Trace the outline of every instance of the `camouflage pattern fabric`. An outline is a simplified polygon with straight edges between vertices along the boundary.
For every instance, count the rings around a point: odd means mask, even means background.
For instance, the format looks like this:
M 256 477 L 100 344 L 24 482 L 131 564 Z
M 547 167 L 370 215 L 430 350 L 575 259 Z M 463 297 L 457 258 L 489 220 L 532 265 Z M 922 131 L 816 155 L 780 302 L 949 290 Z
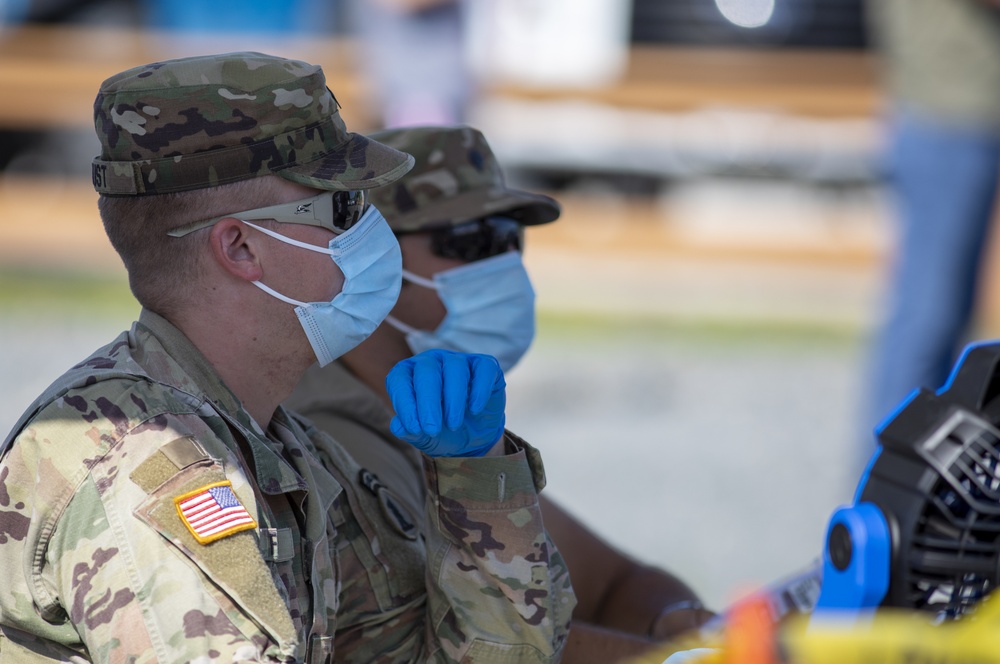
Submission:
M 165 320 L 144 310 L 135 326 L 58 379 L 33 405 L 5 443 L 0 466 L 0 565 L 6 584 L 0 596 L 0 661 L 261 662 L 557 662 L 573 604 L 564 565 L 543 530 L 536 497 L 543 480 L 538 456 L 526 446 L 505 458 L 428 460 L 428 529 L 405 550 L 388 535 L 396 526 L 385 521 L 377 489 L 336 442 L 282 408 L 263 432 L 188 340 Z M 259 526 L 201 545 L 188 530 L 174 499 L 225 481 Z
M 419 450 L 395 437 L 388 426 L 394 413 L 383 400 L 348 369 L 342 361 L 336 360 L 326 367 L 310 366 L 284 405 L 305 416 L 316 426 L 330 435 L 363 467 L 372 471 L 384 484 L 389 485 L 408 511 L 418 514 L 422 511 L 426 492 L 423 482 L 423 456 Z
M 510 458 L 492 459 L 474 468 L 463 459 L 429 459 L 393 437 L 388 425 L 392 414 L 375 393 L 351 374 L 338 360 L 325 367 L 312 366 L 285 404 L 337 439 L 336 449 L 317 440 L 317 449 L 326 466 L 345 450 L 382 484 L 367 492 L 378 497 L 378 506 L 389 529 L 377 534 L 397 552 L 405 550 L 406 535 L 395 514 L 418 515 L 414 525 L 422 538 L 442 529 L 464 538 L 467 547 L 448 550 L 453 559 L 438 567 L 431 556 L 432 572 L 441 570 L 444 587 L 462 582 L 463 572 L 475 566 L 486 596 L 469 605 L 454 602 L 455 594 L 430 594 L 432 613 L 443 617 L 445 627 L 455 625 L 453 648 L 461 648 L 461 622 L 455 619 L 475 620 L 481 612 L 504 611 L 505 603 L 516 602 L 519 626 L 510 633 L 500 619 L 490 629 L 501 631 L 489 640 L 499 643 L 516 643 L 516 634 L 529 634 L 521 620 L 536 628 L 551 623 L 558 643 L 565 639 L 575 602 L 567 569 L 561 555 L 542 529 L 537 494 L 545 484 L 539 452 L 508 431 L 506 436 L 528 463 L 511 475 Z M 386 637 L 381 628 L 362 625 L 347 629 L 352 639 L 338 642 L 338 656 L 349 650 L 352 661 L 388 662 L 392 659 L 380 659 L 373 644 Z M 391 603 L 401 611 L 419 610 L 406 600 L 406 588 L 420 587 L 419 566 L 396 563 L 401 572 L 397 581 L 401 586 Z M 519 647 L 510 650 L 511 661 L 538 662 L 543 648 L 524 638 Z M 359 588 L 355 596 L 358 603 L 376 601 Z M 473 661 L 499 661 L 489 649 Z M 485 567 L 477 557 L 487 556 L 496 566 Z M 432 547 L 415 547 L 414 554 L 424 556 Z M 424 499 L 428 487 L 433 498 L 429 502 Z M 535 609 L 531 608 L 542 596 L 546 599 Z M 489 588 L 500 588 L 503 596 L 497 595 Z M 542 581 L 536 585 L 533 576 Z
M 403 232 L 422 230 L 454 224 L 480 217 L 495 215 L 509 216 L 526 225 L 549 223 L 560 216 L 560 205 L 550 197 L 507 187 L 501 167 L 482 133 L 468 126 L 444 127 L 429 126 L 392 129 L 371 134 L 370 138 L 412 155 L 416 164 L 406 177 L 370 192 L 370 200 L 382 213 L 394 231 Z
M 177 59 L 140 66 L 112 76 L 102 84 L 94 105 L 95 125 L 102 149 L 92 165 L 93 185 L 99 193 L 111 195 L 139 195 L 169 193 L 221 185 L 273 173 L 313 188 L 342 190 L 371 188 L 393 181 L 412 167 L 412 157 L 355 133 L 348 133 L 320 66 L 259 53 L 245 52 Z

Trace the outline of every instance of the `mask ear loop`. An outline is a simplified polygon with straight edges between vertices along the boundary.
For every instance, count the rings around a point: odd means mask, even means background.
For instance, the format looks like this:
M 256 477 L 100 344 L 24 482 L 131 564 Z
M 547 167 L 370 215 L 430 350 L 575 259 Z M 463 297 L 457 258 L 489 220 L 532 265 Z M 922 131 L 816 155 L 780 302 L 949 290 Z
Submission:
M 403 268 L 402 275 L 404 279 L 418 285 L 434 290 L 439 290 L 439 285 L 435 282 L 413 273 Z M 388 314 L 384 320 L 392 327 L 405 334 L 415 334 L 424 333 L 427 331 L 418 329 L 403 322 Z
M 326 247 L 320 247 L 290 238 L 245 220 L 240 220 L 246 224 L 265 234 L 270 236 L 284 243 L 331 256 L 336 255 L 336 252 Z
M 308 307 L 309 303 L 302 302 L 286 296 L 278 292 L 259 281 L 253 281 L 252 283 L 263 291 L 284 302 L 299 307 Z
M 403 268 L 402 273 L 403 278 L 411 282 L 424 287 L 435 290 L 439 290 L 438 284 L 434 281 L 415 274 Z
M 245 220 L 240 220 L 244 223 L 254 228 L 263 233 L 288 244 L 330 255 L 333 253 L 330 250 L 289 238 L 268 229 L 264 228 Z M 265 292 L 282 301 L 297 307 L 308 307 L 310 304 L 293 299 L 278 292 L 259 281 L 254 281 L 253 284 Z
M 416 334 L 425 332 L 424 330 L 420 330 L 401 321 L 390 315 L 387 315 L 384 320 L 388 324 L 404 334 Z

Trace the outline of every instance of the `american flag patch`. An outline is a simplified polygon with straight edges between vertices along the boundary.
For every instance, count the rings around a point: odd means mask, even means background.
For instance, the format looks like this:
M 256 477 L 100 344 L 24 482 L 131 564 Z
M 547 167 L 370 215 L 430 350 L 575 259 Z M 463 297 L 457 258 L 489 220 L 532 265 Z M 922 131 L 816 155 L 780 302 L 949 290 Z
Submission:
M 257 524 L 233 492 L 229 480 L 214 483 L 174 498 L 177 511 L 182 521 L 199 543 L 206 544 L 241 531 L 256 528 Z

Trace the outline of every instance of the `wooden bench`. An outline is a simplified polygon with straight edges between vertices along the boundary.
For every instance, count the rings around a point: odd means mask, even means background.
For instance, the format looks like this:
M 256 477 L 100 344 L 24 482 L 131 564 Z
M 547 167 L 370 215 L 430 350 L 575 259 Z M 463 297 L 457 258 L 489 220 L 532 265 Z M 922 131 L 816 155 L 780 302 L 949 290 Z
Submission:
M 369 123 L 371 114 L 367 101 L 370 97 L 367 88 L 355 73 L 354 44 L 346 40 L 297 38 L 293 41 L 242 37 L 195 37 L 125 28 L 25 26 L 0 30 L 0 129 L 89 128 L 93 122 L 92 111 L 94 99 L 103 80 L 130 67 L 186 55 L 244 50 L 254 50 L 322 64 L 329 86 L 343 107 L 342 112 L 349 127 L 354 123 Z
M 731 49 L 655 46 L 636 46 L 631 49 L 628 66 L 621 79 L 612 84 L 593 88 L 539 88 L 511 85 L 487 86 L 487 93 L 542 100 L 570 98 L 641 110 L 677 112 L 713 106 L 776 110 L 792 114 L 819 117 L 847 117 L 870 116 L 878 111 L 882 102 L 878 83 L 877 58 L 869 52 L 858 50 L 795 50 Z
M 187 55 L 241 50 L 255 50 L 322 64 L 330 87 L 343 106 L 342 112 L 349 127 L 361 129 L 373 128 L 374 115 L 371 103 L 371 86 L 359 75 L 357 42 L 346 38 L 263 39 L 259 37 L 197 37 L 124 28 L 69 26 L 27 26 L 0 30 L 0 128 L 23 129 L 90 127 L 93 99 L 103 79 L 135 65 Z M 534 87 L 486 82 L 484 94 L 533 99 L 581 99 L 629 108 L 668 111 L 688 110 L 709 105 L 777 109 L 791 113 L 818 116 L 865 116 L 876 112 L 879 104 L 874 57 L 863 51 L 720 49 L 641 46 L 632 49 L 626 73 L 614 84 L 591 88 Z

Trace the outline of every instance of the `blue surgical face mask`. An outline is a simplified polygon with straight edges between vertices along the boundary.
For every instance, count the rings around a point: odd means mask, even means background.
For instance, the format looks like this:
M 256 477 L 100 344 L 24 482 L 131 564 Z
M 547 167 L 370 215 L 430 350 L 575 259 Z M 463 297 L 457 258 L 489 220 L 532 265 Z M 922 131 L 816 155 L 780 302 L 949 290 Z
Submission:
M 370 206 L 359 222 L 345 232 L 334 237 L 326 249 L 295 240 L 249 222 L 244 223 L 287 244 L 330 255 L 345 277 L 342 290 L 329 302 L 304 303 L 285 296 L 258 281 L 252 282 L 264 291 L 285 302 L 292 304 L 320 365 L 325 366 L 358 345 L 375 330 L 395 304 L 401 287 L 402 269 L 401 254 L 398 242 L 380 212 L 374 206 Z
M 436 290 L 448 313 L 435 331 L 418 330 L 388 315 L 386 322 L 406 334 L 407 343 L 414 354 L 437 348 L 462 352 L 494 355 L 505 372 L 517 363 L 532 343 L 535 331 L 535 294 L 518 251 L 509 252 L 438 273 L 430 280 L 403 270 L 403 277 L 412 283 Z

